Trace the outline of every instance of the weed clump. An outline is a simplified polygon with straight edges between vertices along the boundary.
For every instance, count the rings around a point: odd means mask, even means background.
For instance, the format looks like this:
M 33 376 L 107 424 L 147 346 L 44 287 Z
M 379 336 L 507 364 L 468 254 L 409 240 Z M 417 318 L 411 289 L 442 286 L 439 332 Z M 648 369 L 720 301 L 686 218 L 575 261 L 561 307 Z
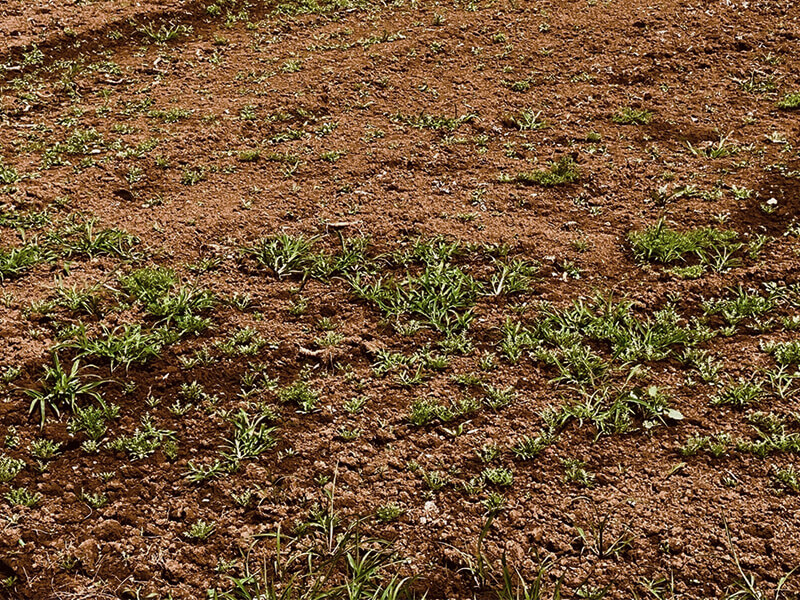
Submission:
M 787 93 L 782 99 L 777 102 L 777 107 L 782 110 L 796 110 L 800 109 L 800 92 L 795 92 L 793 93 Z
M 650 111 L 643 109 L 637 109 L 629 107 L 624 107 L 612 116 L 612 121 L 617 124 L 624 125 L 645 125 L 650 123 L 652 119 L 652 114 Z
M 512 177 L 507 175 L 501 176 L 500 181 L 503 183 L 516 183 L 522 185 L 537 185 L 545 187 L 549 187 L 573 183 L 579 180 L 580 174 L 577 164 L 573 158 L 569 156 L 564 156 L 559 161 L 552 163 L 548 169 L 536 171 L 525 172 L 521 172 Z
M 738 236 L 736 232 L 729 230 L 719 230 L 707 227 L 682 232 L 671 228 L 665 223 L 665 219 L 661 218 L 654 224 L 641 231 L 631 232 L 628 237 L 637 260 L 641 261 L 667 264 L 682 260 L 688 255 L 696 255 L 702 259 L 712 250 L 721 250 L 732 245 Z

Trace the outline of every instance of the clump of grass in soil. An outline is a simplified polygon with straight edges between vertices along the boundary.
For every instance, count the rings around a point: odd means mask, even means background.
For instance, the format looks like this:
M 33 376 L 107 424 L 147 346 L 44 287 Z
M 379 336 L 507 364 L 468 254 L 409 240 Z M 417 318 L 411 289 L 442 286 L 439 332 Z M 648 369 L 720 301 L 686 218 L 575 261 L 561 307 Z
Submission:
M 800 109 L 800 92 L 795 92 L 793 93 L 787 93 L 782 99 L 777 102 L 777 107 L 782 110 L 796 110 Z
M 500 177 L 500 181 L 504 183 L 516 183 L 522 185 L 536 185 L 545 187 L 549 187 L 573 183 L 579 180 L 580 174 L 577 164 L 572 157 L 566 156 L 560 159 L 545 170 L 520 172 L 513 176 L 504 175 Z
M 662 217 L 654 224 L 640 231 L 631 231 L 628 236 L 635 257 L 640 261 L 667 264 L 683 261 L 688 257 L 694 257 L 706 262 L 711 262 L 714 257 L 724 256 L 740 249 L 742 245 L 737 242 L 738 234 L 730 230 L 721 230 L 709 227 L 681 231 L 671 228 Z

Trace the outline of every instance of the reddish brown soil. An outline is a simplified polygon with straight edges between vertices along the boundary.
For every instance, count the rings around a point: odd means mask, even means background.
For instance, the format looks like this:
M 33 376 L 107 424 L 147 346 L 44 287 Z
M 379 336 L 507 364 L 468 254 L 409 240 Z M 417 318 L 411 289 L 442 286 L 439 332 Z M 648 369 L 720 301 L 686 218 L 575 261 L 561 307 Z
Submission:
M 180 456 L 171 463 L 160 452 L 137 462 L 109 449 L 88 455 L 66 430 L 67 419 L 50 419 L 41 432 L 18 388 L 35 387 L 56 340 L 52 320 L 35 321 L 26 308 L 51 296 L 55 277 L 71 287 L 113 281 L 123 265 L 107 257 L 43 266 L 1 285 L 7 301 L 0 314 L 0 365 L 21 365 L 21 377 L 0 391 L 0 432 L 15 427 L 19 446 L 1 450 L 29 464 L 12 483 L 43 495 L 34 508 L 1 506 L 0 576 L 17 578 L 0 595 L 22 599 L 135 597 L 202 598 L 209 587 L 227 587 L 218 561 L 239 561 L 230 573 L 242 574 L 243 557 L 258 535 L 291 530 L 335 486 L 335 508 L 347 523 L 393 500 L 406 512 L 394 523 L 366 520 L 368 534 L 390 540 L 429 599 L 487 597 L 462 569 L 486 521 L 482 496 L 467 496 L 455 482 L 467 482 L 485 468 L 474 452 L 489 443 L 505 448 L 542 427 L 540 411 L 572 393 L 548 382 L 554 372 L 529 357 L 512 366 L 500 357 L 491 384 L 518 390 L 517 400 L 503 410 L 480 412 L 455 439 L 440 426 L 409 426 L 408 407 L 415 398 L 457 399 L 462 393 L 450 375 L 475 372 L 481 353 L 496 350 L 511 305 L 546 300 L 561 306 L 600 290 L 626 296 L 645 312 L 679 293 L 685 311 L 731 286 L 798 281 L 797 238 L 782 236 L 800 208 L 799 113 L 775 109 L 777 99 L 800 88 L 800 6 L 789 0 L 487 2 L 444 4 L 400 2 L 320 15 L 281 16 L 255 1 L 247 19 L 226 24 L 198 2 L 54 2 L 10 0 L 0 6 L 0 46 L 3 50 L 0 158 L 25 176 L 0 202 L 23 211 L 41 210 L 62 198 L 53 218 L 79 211 L 140 237 L 155 263 L 171 267 L 222 297 L 247 292 L 254 302 L 245 312 L 223 305 L 213 312 L 213 330 L 172 347 L 146 366 L 96 371 L 120 382 L 103 388 L 103 396 L 121 406 L 121 418 L 109 425 L 112 436 L 132 433 L 148 409 L 158 426 L 176 431 Z M 498 462 L 515 470 L 505 509 L 493 521 L 482 551 L 496 564 L 504 553 L 519 572 L 531 576 L 539 557 L 551 556 L 550 580 L 563 576 L 567 597 L 585 580 L 614 598 L 645 597 L 642 580 L 673 576 L 676 598 L 721 598 L 741 576 L 734 559 L 766 589 L 773 590 L 782 576 L 800 565 L 800 495 L 776 492 L 771 469 L 798 461 L 790 455 L 681 456 L 677 450 L 693 434 L 750 432 L 740 412 L 708 406 L 713 387 L 688 384 L 680 361 L 656 363 L 648 381 L 665 387 L 685 419 L 678 424 L 595 440 L 594 431 L 572 425 L 534 461 L 521 461 L 505 451 Z M 340 223 L 347 233 L 369 235 L 376 255 L 420 236 L 509 245 L 513 256 L 543 263 L 532 291 L 511 299 L 482 298 L 470 332 L 477 350 L 415 388 L 373 376 L 371 347 L 407 353 L 441 338 L 427 329 L 412 337 L 398 335 L 375 307 L 354 298 L 344 281 L 308 281 L 301 291 L 310 306 L 304 315 L 290 314 L 300 280 L 278 279 L 236 258 L 238 246 L 281 231 L 320 236 L 319 247 L 335 248 Z M 321 411 L 306 416 L 283 409 L 277 446 L 230 476 L 197 485 L 184 479 L 188 462 L 210 462 L 229 428 L 199 409 L 178 418 L 168 410 L 182 384 L 196 380 L 231 410 L 248 362 L 262 362 L 281 386 L 293 382 L 304 367 L 321 395 Z M 774 236 L 758 260 L 689 282 L 636 263 L 625 236 L 665 215 L 680 228 L 707 226 L 721 213 L 746 242 L 759 233 Z M 44 146 L 66 139 L 72 128 L 92 129 L 128 148 L 157 137 L 158 147 L 138 158 L 101 146 L 93 166 L 65 165 L 41 169 Z M 177 359 L 246 325 L 271 342 L 256 355 L 185 370 Z M 567 154 L 576 155 L 582 178 L 575 184 L 544 189 L 498 183 L 498 175 L 538 168 Z M 733 379 L 767 363 L 753 331 L 708 342 Z M 618 556 L 598 558 L 576 541 L 576 528 L 607 515 L 613 535 L 630 526 L 631 548 Z M 335 355 L 341 369 L 309 353 L 321 317 L 333 319 L 346 340 Z M 452 133 L 412 128 L 391 117 L 422 114 L 478 116 Z M 191 24 L 192 32 L 162 45 L 149 43 L 136 28 L 149 22 Z M 531 107 L 551 124 L 542 131 L 518 131 L 503 125 L 504 114 Z M 62 452 L 40 473 L 27 448 L 39 436 L 62 442 Z M 591 490 L 565 481 L 561 458 L 580 458 L 597 477 Z M 657 201 L 656 190 L 692 185 L 705 192 L 721 184 L 722 197 Z M 406 466 L 413 460 L 425 470 L 451 471 L 454 484 L 434 493 Z M 707 160 L 688 151 L 723 137 L 744 149 L 726 158 Z M 653 111 L 650 125 L 618 126 L 610 117 L 625 105 Z M 216 521 L 217 531 L 204 543 L 188 541 L 183 532 L 199 518 Z M 264 155 L 290 152 L 301 159 L 292 176 Z M 258 501 L 243 509 L 231 501 L 230 492 L 259 487 Z M 191 111 L 175 124 L 147 116 L 148 109 Z M 370 398 L 362 414 L 349 415 L 341 404 L 364 393 Z M 92 510 L 80 498 L 81 491 L 105 493 L 109 504 Z M 21 233 L 0 227 L 0 249 L 21 245 Z M 195 278 L 186 265 L 214 257 L 222 262 Z M 17 67 L 33 43 L 43 51 L 42 63 Z M 180 183 L 185 170 L 204 167 L 205 179 L 192 186 Z M 733 79 L 751 79 L 775 85 L 750 94 Z M 772 400 L 762 410 L 797 411 L 796 400 Z M 309 132 L 302 139 L 268 142 L 288 128 Z M 263 150 L 257 162 L 238 161 L 240 151 Z M 112 327 L 131 316 L 113 311 L 102 322 Z M 502 83 L 530 79 L 530 90 L 517 92 Z M 735 199 L 730 186 L 751 188 L 751 198 Z M 363 430 L 354 442 L 341 439 L 342 428 Z M 565 276 L 564 260 L 580 268 L 580 279 Z M 67 79 L 60 58 L 81 63 Z M 768 339 L 797 339 L 797 333 L 779 331 Z M 344 153 L 333 163 L 319 157 L 330 150 Z M 314 132 L 325 123 L 339 124 L 326 136 Z M 775 213 L 760 209 L 770 197 L 778 200 Z M 126 177 L 133 165 L 143 173 L 133 184 Z M 145 403 L 149 395 L 163 399 L 152 411 Z M 254 120 L 240 118 L 244 107 L 253 107 Z M 726 474 L 740 482 L 733 488 L 721 483 Z M 147 99 L 153 103 L 143 111 L 130 106 Z M 798 594 L 798 577 L 783 590 Z M 788 143 L 769 141 L 775 131 Z M 106 484 L 97 474 L 115 472 Z

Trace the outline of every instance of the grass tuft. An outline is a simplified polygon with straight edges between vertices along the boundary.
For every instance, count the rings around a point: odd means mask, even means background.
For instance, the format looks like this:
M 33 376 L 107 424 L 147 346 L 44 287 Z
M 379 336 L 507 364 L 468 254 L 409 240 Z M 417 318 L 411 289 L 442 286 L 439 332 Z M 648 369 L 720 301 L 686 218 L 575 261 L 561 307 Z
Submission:
M 513 177 L 505 175 L 501 176 L 500 181 L 503 183 L 516 183 L 522 185 L 537 185 L 545 187 L 549 187 L 563 185 L 577 182 L 580 177 L 580 172 L 576 163 L 572 157 L 568 156 L 564 156 L 545 170 L 522 172 L 518 173 Z

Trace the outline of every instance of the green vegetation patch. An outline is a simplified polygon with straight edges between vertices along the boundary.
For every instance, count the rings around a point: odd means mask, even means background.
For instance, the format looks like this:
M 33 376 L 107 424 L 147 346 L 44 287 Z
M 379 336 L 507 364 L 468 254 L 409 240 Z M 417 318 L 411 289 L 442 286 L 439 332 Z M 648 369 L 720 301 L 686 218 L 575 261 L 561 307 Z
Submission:
M 720 230 L 708 227 L 683 231 L 679 231 L 668 226 L 663 217 L 654 224 L 641 231 L 634 231 L 627 235 L 637 261 L 652 262 L 667 264 L 685 260 L 688 256 L 693 256 L 703 260 L 714 254 L 729 253 L 739 249 L 742 245 L 736 242 L 739 234 L 730 230 Z
M 558 186 L 577 182 L 580 177 L 580 172 L 577 164 L 573 158 L 569 156 L 564 156 L 556 162 L 552 163 L 548 169 L 535 171 L 521 172 L 513 176 L 506 175 L 502 175 L 499 180 L 502 183 L 516 183 L 522 185 L 536 185 L 546 187 Z

